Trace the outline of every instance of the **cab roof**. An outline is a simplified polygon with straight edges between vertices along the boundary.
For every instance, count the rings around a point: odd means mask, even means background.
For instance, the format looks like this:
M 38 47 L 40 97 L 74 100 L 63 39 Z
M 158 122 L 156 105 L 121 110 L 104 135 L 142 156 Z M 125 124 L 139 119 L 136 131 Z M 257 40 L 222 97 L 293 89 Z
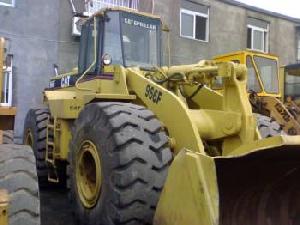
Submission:
M 275 54 L 266 53 L 254 50 L 247 49 L 245 50 L 236 51 L 220 55 L 219 55 L 214 58 L 221 58 L 230 56 L 239 55 L 260 55 L 266 57 L 272 58 L 274 59 L 278 59 L 278 56 L 274 55 Z
M 90 18 L 95 17 L 102 17 L 107 12 L 114 11 L 125 12 L 142 16 L 148 17 L 153 19 L 157 19 L 161 20 L 161 17 L 157 15 L 152 14 L 144 12 L 139 12 L 135 10 L 129 8 L 121 7 L 109 7 L 100 10 L 93 14 Z

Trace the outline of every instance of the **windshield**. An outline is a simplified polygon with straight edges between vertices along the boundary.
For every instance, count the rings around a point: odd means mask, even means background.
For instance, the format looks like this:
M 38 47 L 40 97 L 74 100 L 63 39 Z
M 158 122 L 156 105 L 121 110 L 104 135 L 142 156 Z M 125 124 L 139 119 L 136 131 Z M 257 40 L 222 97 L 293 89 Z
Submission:
M 160 66 L 160 48 L 159 44 L 160 24 L 160 20 L 156 19 L 148 18 L 136 15 L 135 14 L 123 13 L 121 25 L 122 34 L 121 38 L 123 43 L 124 55 L 125 66 L 138 66 L 145 67 Z
M 272 93 L 277 93 L 279 92 L 278 77 L 278 72 L 277 61 L 275 60 L 270 59 L 262 57 L 256 56 L 254 56 L 254 60 L 261 78 L 265 91 L 265 92 Z
M 103 54 L 109 54 L 112 58 L 112 64 L 117 65 L 123 65 L 127 67 L 133 66 L 146 67 L 161 66 L 160 43 L 160 20 L 137 15 L 131 13 L 114 11 L 116 12 L 107 12 L 106 22 L 104 28 L 104 39 Z

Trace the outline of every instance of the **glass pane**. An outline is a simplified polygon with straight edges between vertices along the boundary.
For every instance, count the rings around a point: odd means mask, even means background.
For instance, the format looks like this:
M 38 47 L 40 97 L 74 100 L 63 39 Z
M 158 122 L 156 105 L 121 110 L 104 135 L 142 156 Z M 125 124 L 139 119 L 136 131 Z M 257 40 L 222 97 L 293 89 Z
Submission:
M 264 86 L 265 91 L 269 93 L 278 93 L 279 89 L 278 84 L 278 72 L 277 61 L 261 57 L 255 56 L 254 55 L 254 60 L 256 64 L 261 78 Z
M 300 96 L 300 78 L 299 76 L 289 75 L 291 74 L 286 74 L 285 81 L 285 89 L 284 94 L 285 92 L 285 97 L 290 96 L 297 98 L 299 98 Z
M 85 69 L 86 51 L 87 40 L 88 32 L 89 25 L 88 24 L 84 24 L 82 27 L 80 41 L 80 45 L 79 62 L 79 73 L 83 73 Z
M 190 11 L 197 12 L 205 14 L 208 14 L 209 8 L 209 6 L 203 5 L 198 1 L 197 3 L 197 1 L 185 0 L 181 0 L 181 7 L 185 9 Z M 151 1 L 149 0 L 144 0 L 147 1 Z
M 123 65 L 121 42 L 120 27 L 119 17 L 119 13 L 117 12 L 112 12 L 107 14 L 109 19 L 105 24 L 104 43 L 103 55 L 104 54 L 109 54 L 112 58 L 112 64 L 119 65 Z
M 87 50 L 86 58 L 87 56 L 86 63 L 86 69 L 87 69 L 91 66 L 94 61 L 96 56 L 95 51 L 96 46 L 95 45 L 95 40 L 97 32 L 94 28 L 94 21 L 91 21 L 91 22 L 88 29 L 89 29 L 87 37 Z M 91 70 L 92 72 L 95 68 L 95 65 Z
M 264 32 L 256 30 L 253 30 L 253 49 L 264 51 L 264 44 L 263 46 L 264 38 Z
M 247 18 L 247 22 L 250 26 L 251 25 L 255 27 L 258 27 L 266 30 L 268 29 L 269 23 L 266 21 L 259 19 L 251 17 L 249 17 Z
M 206 39 L 207 18 L 202 17 L 198 16 L 196 16 L 196 31 L 195 35 L 197 37 L 195 37 L 196 39 L 206 41 L 207 37 Z
M 0 4 L 3 3 L 7 4 L 12 5 L 13 1 L 14 0 L 0 0 Z
M 298 49 L 297 47 L 298 52 L 297 55 L 297 59 L 300 60 L 300 38 L 298 41 L 298 47 L 297 45 Z
M 269 44 L 268 38 L 268 34 L 265 30 L 264 35 L 264 52 L 268 52 L 269 50 L 269 49 L 268 42 Z
M 246 61 L 248 72 L 247 89 L 249 91 L 253 91 L 258 93 L 261 92 L 261 88 L 257 77 L 256 72 L 255 70 L 250 56 L 247 56 L 247 60 Z
M 187 14 L 182 12 L 181 15 L 181 35 L 184 36 L 193 37 L 193 32 L 194 16 L 192 15 Z
M 159 20 L 155 20 L 148 18 L 140 16 L 135 15 L 123 14 L 126 16 L 123 18 L 122 29 L 122 37 L 123 41 L 124 53 L 125 62 L 126 66 L 134 66 L 149 67 L 156 66 L 160 65 L 159 57 L 160 49 L 158 46 L 159 40 L 158 41 L 159 33 Z
M 252 30 L 253 29 L 249 28 L 247 30 L 247 48 L 251 49 L 252 47 Z

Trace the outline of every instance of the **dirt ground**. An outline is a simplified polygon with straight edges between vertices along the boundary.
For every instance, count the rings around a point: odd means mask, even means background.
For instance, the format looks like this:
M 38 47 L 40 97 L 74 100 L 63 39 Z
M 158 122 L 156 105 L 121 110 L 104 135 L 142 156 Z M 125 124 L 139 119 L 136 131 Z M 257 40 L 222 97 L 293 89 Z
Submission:
M 66 190 L 63 190 L 55 188 L 51 188 L 51 189 L 42 190 L 40 191 L 41 199 L 41 225 L 75 225 L 72 215 L 70 205 L 68 201 L 68 195 Z

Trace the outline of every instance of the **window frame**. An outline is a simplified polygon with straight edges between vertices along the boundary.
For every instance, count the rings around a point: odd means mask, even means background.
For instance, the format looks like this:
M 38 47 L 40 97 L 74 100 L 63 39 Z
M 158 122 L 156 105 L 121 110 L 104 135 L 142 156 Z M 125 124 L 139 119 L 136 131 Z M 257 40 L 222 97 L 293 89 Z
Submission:
M 80 43 L 79 53 L 78 62 L 78 70 L 80 74 L 86 73 L 89 74 L 93 74 L 97 72 L 97 67 L 99 59 L 97 58 L 98 56 L 97 52 L 99 51 L 99 34 L 100 28 L 99 30 L 100 25 L 99 22 L 100 20 L 95 17 L 93 18 L 88 20 L 83 26 L 87 26 L 89 27 L 84 27 L 84 29 L 91 29 L 90 27 L 92 24 L 93 28 L 91 32 L 87 31 L 86 34 L 91 34 L 93 38 L 93 42 L 92 42 L 94 46 L 92 50 L 94 56 L 93 60 L 90 65 L 88 63 L 89 45 L 91 44 L 89 41 L 89 37 L 87 36 L 85 40 L 81 40 Z M 81 61 L 81 57 L 83 57 L 83 61 Z M 89 67 L 91 67 L 90 70 L 89 69 L 88 71 Z M 93 67 L 90 66 L 94 65 L 93 66 Z M 94 32 L 94 37 L 93 35 Z M 80 64 L 83 63 L 82 65 Z
M 11 0 L 11 4 L 6 3 L 2 2 L 1 1 L 1 0 L 0 1 L 0 6 L 14 7 L 15 7 L 15 0 Z
M 259 77 L 261 84 L 261 85 L 263 92 L 271 94 L 279 94 L 280 92 L 280 78 L 278 65 L 278 61 L 271 59 L 267 57 L 261 57 L 257 55 L 254 55 L 252 58 L 252 60 L 256 68 L 256 72 Z M 274 62 L 276 62 L 276 89 L 278 89 L 274 92 L 267 90 L 266 86 L 267 84 L 267 83 L 262 74 L 263 74 L 261 68 L 261 66 L 259 66 L 259 61 L 256 61 L 261 59 L 270 60 Z M 272 74 L 271 75 L 272 77 Z
M 253 56 L 249 55 L 246 55 L 246 62 L 245 60 L 247 69 L 249 71 L 249 67 L 248 60 L 249 58 L 249 62 L 254 71 L 254 76 L 256 81 L 257 81 L 259 88 L 258 92 L 257 90 L 253 90 L 254 91 L 258 93 L 262 93 L 264 91 L 264 87 L 262 81 L 260 77 L 259 71 L 256 64 L 255 63 Z M 247 73 L 247 78 L 248 76 L 247 84 L 247 91 L 250 92 L 248 91 L 252 90 L 248 85 L 250 82 L 249 83 L 250 75 L 248 71 Z
M 297 60 L 299 63 L 300 59 L 300 37 L 298 34 L 297 41 L 297 47 L 296 49 L 297 53 Z
M 267 53 L 269 52 L 269 24 L 267 25 L 267 29 L 260 27 L 249 24 L 247 24 L 247 31 L 250 27 L 251 31 L 251 48 L 249 49 L 262 52 Z M 263 51 L 262 49 L 258 49 L 254 48 L 254 31 L 258 31 L 263 33 Z M 248 44 L 248 39 L 247 41 Z M 248 34 L 247 37 L 248 38 Z M 248 46 L 247 47 L 248 49 Z
M 180 37 L 207 43 L 209 42 L 209 34 L 210 30 L 209 23 L 209 7 L 207 13 L 208 14 L 193 11 L 182 8 L 180 10 Z M 193 37 L 184 35 L 182 33 L 182 13 L 184 13 L 193 16 Z M 198 16 L 206 19 L 206 28 L 205 32 L 206 32 L 205 36 L 205 40 L 197 39 L 196 36 L 196 16 Z

